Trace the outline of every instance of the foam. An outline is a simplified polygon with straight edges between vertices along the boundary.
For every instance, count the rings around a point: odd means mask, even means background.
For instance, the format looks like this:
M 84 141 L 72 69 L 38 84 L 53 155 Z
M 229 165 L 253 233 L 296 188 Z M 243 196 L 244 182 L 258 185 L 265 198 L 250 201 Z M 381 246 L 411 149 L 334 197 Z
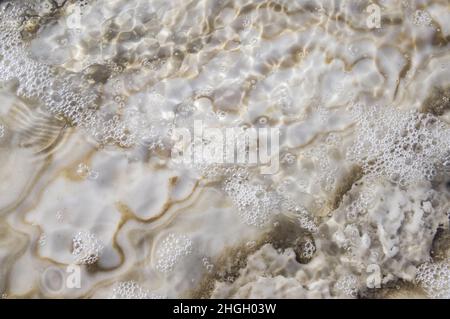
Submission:
M 448 260 L 440 262 L 434 263 L 425 263 L 420 266 L 417 271 L 416 277 L 416 281 L 423 287 L 427 294 L 431 298 L 446 299 L 450 299 L 450 265 Z
M 171 233 L 164 238 L 158 247 L 156 251 L 156 269 L 161 272 L 166 273 L 172 271 L 175 265 L 184 257 L 192 253 L 193 246 L 192 242 L 189 238 L 184 235 Z
M 349 274 L 351 275 L 346 275 L 339 278 L 336 283 L 335 285 L 335 289 L 339 290 L 341 293 L 349 297 L 356 297 L 358 293 L 358 289 L 359 281 L 357 277 L 353 275 Z
M 226 2 L 203 0 L 188 4 L 182 1 L 109 0 L 83 1 L 15 1 L 3 1 L 0 8 L 0 154 L 2 179 L 0 205 L 0 229 L 9 236 L 0 237 L 1 268 L 0 291 L 12 297 L 75 297 L 152 298 L 154 291 L 173 298 L 197 296 L 207 297 L 354 298 L 375 294 L 367 285 L 375 274 L 367 269 L 379 269 L 381 290 L 404 281 L 401 291 L 423 290 L 430 297 L 446 296 L 446 261 L 432 260 L 435 239 L 441 229 L 448 230 L 448 182 L 450 169 L 448 93 L 449 63 L 446 36 L 450 33 L 446 1 L 384 1 L 380 29 L 367 28 L 367 1 L 277 1 L 266 6 L 239 0 Z M 280 129 L 280 170 L 271 176 L 260 176 L 257 166 L 212 164 L 177 165 L 170 158 L 174 128 L 192 128 L 196 119 L 215 127 L 264 127 Z M 42 269 L 54 266 L 61 270 L 73 263 L 81 265 L 82 287 L 55 294 L 38 285 Z M 442 280 L 430 280 L 437 274 Z
M 420 10 L 416 10 L 414 14 L 413 21 L 414 24 L 420 26 L 430 26 L 432 22 L 432 19 L 430 15 L 427 11 Z
M 111 294 L 110 299 L 163 299 L 163 297 L 159 295 L 154 294 L 150 292 L 146 289 L 140 286 L 137 282 L 133 281 L 126 281 L 124 282 L 120 282 L 115 285 L 113 289 Z
M 83 264 L 90 265 L 96 263 L 100 257 L 101 254 L 104 247 L 94 234 L 84 231 L 80 231 L 74 236 L 73 241 L 73 249 L 72 253 L 74 257 L 77 264 Z

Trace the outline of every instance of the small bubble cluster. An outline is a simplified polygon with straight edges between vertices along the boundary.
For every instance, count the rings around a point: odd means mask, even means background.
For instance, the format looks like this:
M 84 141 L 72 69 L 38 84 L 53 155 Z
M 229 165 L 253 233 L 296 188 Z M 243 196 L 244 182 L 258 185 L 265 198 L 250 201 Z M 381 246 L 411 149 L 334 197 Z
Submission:
M 437 172 L 435 166 L 440 163 L 449 149 L 450 131 L 439 119 L 430 114 L 425 114 L 414 111 L 405 112 L 386 107 L 374 107 L 366 109 L 362 108 L 355 112 L 358 125 L 357 141 L 347 152 L 348 159 L 362 166 L 365 173 L 374 177 L 384 177 L 395 183 L 405 185 L 417 180 L 433 180 Z
M 302 255 L 304 258 L 311 259 L 313 256 L 316 250 L 316 249 L 315 245 L 313 241 L 309 239 L 308 238 L 304 244 L 303 243 Z
M 184 257 L 192 253 L 193 247 L 192 241 L 188 237 L 184 235 L 171 233 L 163 240 L 157 249 L 156 254 L 156 269 L 163 273 L 167 273 L 173 270 L 174 266 Z
M 117 283 L 113 289 L 111 294 L 110 299 L 163 299 L 162 296 L 151 293 L 146 289 L 142 287 L 134 281 L 126 281 Z
M 99 174 L 97 171 L 93 170 L 87 165 L 83 163 L 80 163 L 77 167 L 76 174 L 77 172 L 77 175 L 84 179 L 87 179 L 94 180 L 98 178 Z
M 431 25 L 432 21 L 432 19 L 428 12 L 421 10 L 416 10 L 413 17 L 413 23 L 418 26 L 427 26 Z
M 358 293 L 358 279 L 355 275 L 349 274 L 350 275 L 346 275 L 339 278 L 335 285 L 335 288 L 343 294 L 349 297 L 356 297 Z
M 223 188 L 225 192 L 231 199 L 234 204 L 237 208 L 241 217 L 246 224 L 254 226 L 261 227 L 267 224 L 275 213 L 279 212 L 280 200 L 276 193 L 268 191 L 261 185 L 257 184 L 252 184 L 249 180 L 248 173 L 241 171 L 235 173 L 230 177 L 225 180 Z
M 259 227 L 264 227 L 271 220 L 273 216 L 282 212 L 296 218 L 302 227 L 312 232 L 317 231 L 317 226 L 311 218 L 309 213 L 303 206 L 299 205 L 283 191 L 281 186 L 274 190 L 259 183 L 251 180 L 251 175 L 247 169 L 243 168 L 233 168 L 221 169 L 217 168 L 214 176 L 222 176 L 224 180 L 222 186 L 223 190 L 229 197 L 238 211 L 244 223 L 248 225 Z
M 93 234 L 89 232 L 85 231 L 79 231 L 73 239 L 73 247 L 72 254 L 75 258 L 75 263 L 80 264 L 90 265 L 97 262 L 101 254 L 104 247 L 98 238 Z
M 330 133 L 326 138 L 325 143 L 330 146 L 335 146 L 335 147 L 339 146 L 342 141 L 342 137 L 336 133 Z
M 297 157 L 293 154 L 288 152 L 284 154 L 281 159 L 281 163 L 288 165 L 294 165 L 296 163 Z
M 446 299 L 450 299 L 450 259 L 444 261 L 435 263 L 425 263 L 419 266 L 417 270 L 416 277 L 416 282 L 420 284 L 430 298 Z
M 289 188 L 290 182 L 286 183 L 282 182 L 277 189 L 277 194 L 280 202 L 279 206 L 285 215 L 292 217 L 297 220 L 300 226 L 305 229 L 312 233 L 316 232 L 318 228 L 316 223 L 314 219 L 305 207 L 297 203 L 290 195 L 286 194 L 286 188 Z
M 64 218 L 64 212 L 62 210 L 58 210 L 56 213 L 55 218 L 56 216 L 57 221 L 62 222 Z
M 44 104 L 48 111 L 59 118 L 63 118 L 68 124 L 81 127 L 91 135 L 99 144 L 106 145 L 114 144 L 123 147 L 129 147 L 136 144 L 139 139 L 132 133 L 139 132 L 139 127 L 133 127 L 133 123 L 122 121 L 118 116 L 112 116 L 108 110 L 98 111 L 98 94 L 94 85 L 88 81 L 79 74 L 66 72 L 49 64 L 33 59 L 28 52 L 30 44 L 23 39 L 22 32 L 27 31 L 31 25 L 38 24 L 30 17 L 30 13 L 51 8 L 45 6 L 21 3 L 21 5 L 13 5 L 11 1 L 6 1 L 0 5 L 1 26 L 0 31 L 0 81 L 17 80 L 18 86 L 16 92 L 18 96 L 30 99 L 35 99 Z
M 210 273 L 213 272 L 214 268 L 214 266 L 211 262 L 209 258 L 205 256 L 205 257 L 202 258 L 202 263 L 205 268 L 209 274 Z
M 442 161 L 442 166 L 443 170 L 447 173 L 450 173 L 450 151 L 448 151 L 444 157 Z
M 376 196 L 376 194 L 373 188 L 369 186 L 361 190 L 357 196 L 357 198 L 349 204 L 346 208 L 346 216 L 348 221 L 353 222 L 359 218 L 367 213 L 367 210 L 373 202 Z
M 332 192 L 336 184 L 338 167 L 334 166 L 330 156 L 330 145 L 321 145 L 306 151 L 304 155 L 308 157 L 320 168 L 319 173 L 318 180 L 323 189 L 327 192 Z M 329 138 L 329 142 L 335 141 L 337 144 L 338 138 Z

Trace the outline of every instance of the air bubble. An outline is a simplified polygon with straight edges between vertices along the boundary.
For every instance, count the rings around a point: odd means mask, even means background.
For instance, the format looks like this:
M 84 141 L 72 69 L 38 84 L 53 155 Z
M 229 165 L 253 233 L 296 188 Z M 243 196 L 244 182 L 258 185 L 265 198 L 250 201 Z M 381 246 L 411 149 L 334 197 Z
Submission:
M 115 285 L 113 289 L 111 294 L 110 299 L 162 299 L 165 297 L 151 293 L 146 289 L 141 286 L 135 281 L 128 281 L 124 282 L 120 282 Z
M 72 255 L 74 256 L 76 264 L 85 264 L 89 265 L 97 262 L 101 254 L 104 247 L 100 240 L 93 234 L 89 232 L 85 231 L 80 231 L 74 236 L 73 241 L 73 246 Z
M 167 273 L 173 270 L 174 266 L 184 257 L 192 253 L 193 246 L 192 242 L 188 237 L 184 235 L 171 233 L 163 240 L 157 249 L 156 254 L 157 261 L 156 264 L 156 269 L 163 273 Z

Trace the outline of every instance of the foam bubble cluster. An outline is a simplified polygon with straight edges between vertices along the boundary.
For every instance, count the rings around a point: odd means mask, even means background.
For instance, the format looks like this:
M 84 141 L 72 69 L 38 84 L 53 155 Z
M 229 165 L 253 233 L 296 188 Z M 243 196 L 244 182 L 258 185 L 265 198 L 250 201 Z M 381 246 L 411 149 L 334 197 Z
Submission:
M 444 261 L 433 263 L 424 263 L 418 267 L 416 276 L 416 280 L 423 288 L 427 294 L 431 298 L 450 299 L 450 259 Z
M 358 278 L 354 275 L 349 274 L 349 275 L 342 276 L 335 284 L 335 288 L 343 294 L 349 297 L 356 297 L 358 292 L 358 282 L 359 284 Z
M 250 172 L 243 168 L 234 170 L 226 176 L 223 183 L 223 189 L 229 197 L 237 209 L 241 218 L 246 224 L 258 227 L 264 227 L 275 216 L 281 213 L 294 216 L 302 227 L 310 231 L 314 232 L 317 228 L 308 211 L 283 192 L 282 186 L 275 190 L 271 189 L 257 181 L 252 179 Z
M 407 112 L 385 107 L 373 107 L 368 109 L 361 106 L 356 112 L 358 131 L 356 143 L 348 150 L 348 158 L 362 166 L 365 173 L 374 177 L 383 177 L 401 185 L 422 180 L 433 180 L 436 175 L 436 165 L 442 162 L 449 149 L 450 131 L 446 125 L 435 116 L 414 111 Z
M 176 234 L 172 233 L 166 236 L 158 247 L 156 251 L 156 269 L 163 273 L 167 273 L 173 270 L 175 266 L 183 257 L 187 256 L 192 253 L 193 245 L 192 241 L 187 236 L 180 234 Z
M 82 264 L 89 265 L 93 264 L 97 262 L 101 254 L 104 247 L 100 240 L 93 234 L 89 232 L 85 231 L 79 231 L 73 239 L 73 249 L 72 253 L 74 257 L 77 264 Z

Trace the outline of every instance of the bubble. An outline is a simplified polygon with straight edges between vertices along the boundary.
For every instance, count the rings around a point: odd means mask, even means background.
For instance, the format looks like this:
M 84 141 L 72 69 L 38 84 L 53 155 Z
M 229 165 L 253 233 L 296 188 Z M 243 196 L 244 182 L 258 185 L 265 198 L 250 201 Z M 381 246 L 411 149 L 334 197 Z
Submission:
M 251 21 L 249 17 L 248 16 L 244 16 L 242 20 L 242 26 L 245 28 L 249 27 L 251 23 Z
M 204 267 L 206 268 L 207 272 L 212 273 L 214 269 L 214 265 L 211 262 L 209 258 L 205 256 L 205 257 L 202 258 L 202 262 Z
M 52 266 L 48 268 L 41 274 L 41 286 L 48 292 L 56 294 L 57 293 L 62 293 L 60 292 L 64 289 L 65 279 L 65 275 L 63 271 L 56 267 Z
M 316 249 L 315 245 L 313 241 L 309 239 L 307 239 L 302 248 L 302 255 L 304 258 L 311 259 L 313 256 L 316 250 Z
M 39 246 L 45 246 L 47 241 L 47 237 L 45 233 L 42 233 L 39 238 L 38 242 Z
M 216 112 L 217 116 L 218 119 L 221 120 L 225 119 L 227 116 L 227 112 L 222 110 L 220 110 Z
M 349 160 L 361 165 L 366 174 L 376 177 L 383 177 L 401 186 L 405 186 L 415 181 L 426 180 L 432 181 L 437 173 L 435 166 L 442 161 L 448 149 L 446 143 L 450 138 L 450 131 L 438 118 L 431 114 L 422 114 L 415 111 L 405 112 L 386 107 L 359 109 L 356 116 L 358 129 L 356 141 L 348 151 L 346 156 Z
M 230 198 L 237 208 L 241 217 L 246 224 L 258 227 L 262 227 L 268 223 L 273 215 L 279 212 L 281 199 L 276 193 L 268 191 L 261 185 L 250 183 L 248 173 L 244 170 L 239 170 L 224 181 L 223 189 Z
M 88 179 L 92 180 L 96 180 L 99 176 L 99 173 L 97 171 L 91 170 L 90 170 L 88 175 Z
M 254 241 L 250 241 L 246 243 L 246 247 L 252 249 L 250 248 L 254 248 L 256 246 L 256 242 Z
M 258 124 L 263 126 L 267 125 L 269 121 L 267 117 L 265 116 L 261 116 L 260 118 L 259 116 L 258 123 Z
M 85 231 L 80 231 L 74 236 L 73 241 L 73 246 L 72 255 L 74 256 L 76 264 L 84 264 L 88 265 L 93 264 L 97 262 L 101 254 L 104 247 L 100 240 L 93 234 L 89 232 Z
M 355 275 L 349 274 L 350 275 L 346 275 L 339 278 L 335 285 L 335 288 L 342 293 L 347 296 L 352 297 L 356 297 L 358 293 L 358 279 Z
M 416 10 L 413 17 L 413 23 L 418 26 L 427 26 L 431 25 L 432 21 L 432 19 L 428 12 L 421 10 Z
M 81 177 L 82 178 L 87 178 L 87 177 L 89 174 L 89 168 L 86 164 L 82 163 L 81 162 L 78 166 L 76 171 L 77 175 Z
M 84 179 L 95 180 L 99 177 L 99 173 L 96 171 L 92 170 L 89 166 L 84 163 L 80 163 L 77 167 L 77 168 L 76 172 L 78 176 Z
M 56 217 L 57 221 L 62 222 L 64 218 L 64 212 L 62 210 L 58 210 L 56 213 Z

